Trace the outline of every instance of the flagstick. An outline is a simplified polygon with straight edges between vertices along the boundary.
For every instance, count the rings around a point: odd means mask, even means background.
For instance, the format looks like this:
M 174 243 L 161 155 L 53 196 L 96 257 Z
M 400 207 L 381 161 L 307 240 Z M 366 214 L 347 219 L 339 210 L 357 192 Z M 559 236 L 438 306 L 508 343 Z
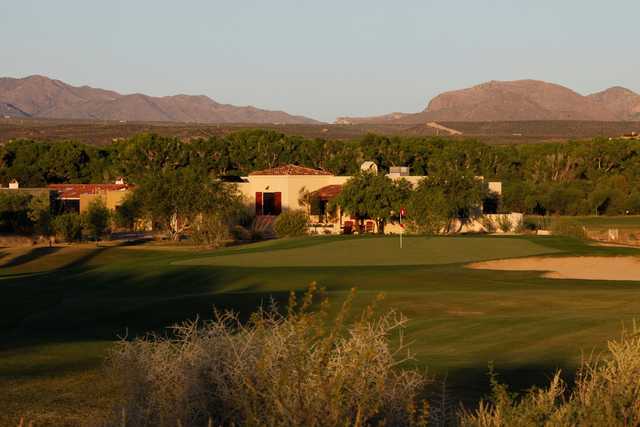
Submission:
M 399 218 L 400 228 L 401 226 L 400 235 L 400 249 L 404 248 L 403 247 L 403 243 L 402 238 L 403 234 L 402 221 L 402 212 L 401 210 Z

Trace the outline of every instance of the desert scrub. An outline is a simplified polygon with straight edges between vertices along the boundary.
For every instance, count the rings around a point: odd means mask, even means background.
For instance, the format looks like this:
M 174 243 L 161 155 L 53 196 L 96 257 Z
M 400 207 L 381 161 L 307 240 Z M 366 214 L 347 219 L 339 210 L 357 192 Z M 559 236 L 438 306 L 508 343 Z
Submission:
M 569 219 L 557 217 L 552 220 L 551 227 L 551 231 L 553 235 L 572 237 L 583 240 L 587 240 L 587 233 L 585 227 L 575 221 Z
M 275 307 L 257 310 L 245 324 L 233 312 L 215 312 L 214 320 L 205 322 L 192 321 L 175 326 L 171 337 L 152 337 L 120 342 L 110 357 L 108 373 L 123 383 L 121 406 L 115 410 L 112 426 L 184 426 L 229 425 L 268 426 L 424 425 L 427 414 L 417 397 L 425 383 L 424 376 L 414 370 L 400 366 L 411 357 L 402 339 L 407 319 L 392 310 L 378 315 L 373 303 L 354 321 L 348 321 L 353 294 L 344 303 L 333 321 L 328 321 L 329 303 L 312 285 L 299 303 L 293 293 L 284 314 Z M 319 310 L 311 310 L 314 300 L 320 299 Z
M 492 400 L 488 402 L 481 402 L 477 410 L 470 412 L 462 412 L 459 425 L 472 427 L 527 426 L 640 426 L 640 332 L 634 324 L 633 332 L 624 332 L 621 339 L 609 342 L 607 353 L 584 363 L 578 372 L 575 384 L 571 392 L 567 394 L 567 386 L 557 372 L 547 389 L 533 389 L 519 399 L 515 396 L 492 375 Z
M 508 214 L 503 214 L 498 217 L 497 222 L 498 226 L 501 231 L 506 233 L 511 231 L 513 227 L 513 224 Z
M 193 241 L 196 245 L 205 246 L 209 248 L 218 248 L 222 246 L 231 239 L 230 227 L 229 222 L 219 215 L 213 214 L 204 214 L 198 219 L 194 225 L 191 237 Z
M 274 223 L 274 231 L 278 237 L 288 237 L 301 236 L 307 234 L 309 219 L 308 215 L 303 211 L 288 211 L 280 214 L 276 219 Z

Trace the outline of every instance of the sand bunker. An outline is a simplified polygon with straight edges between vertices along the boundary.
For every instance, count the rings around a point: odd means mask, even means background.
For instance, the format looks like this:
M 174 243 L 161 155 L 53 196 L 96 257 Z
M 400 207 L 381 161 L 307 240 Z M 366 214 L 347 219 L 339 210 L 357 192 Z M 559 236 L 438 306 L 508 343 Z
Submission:
M 605 280 L 628 281 L 640 281 L 640 257 L 529 257 L 531 258 L 509 259 L 474 263 L 468 265 L 469 268 L 480 269 L 512 271 L 544 271 L 543 277 L 559 279 Z

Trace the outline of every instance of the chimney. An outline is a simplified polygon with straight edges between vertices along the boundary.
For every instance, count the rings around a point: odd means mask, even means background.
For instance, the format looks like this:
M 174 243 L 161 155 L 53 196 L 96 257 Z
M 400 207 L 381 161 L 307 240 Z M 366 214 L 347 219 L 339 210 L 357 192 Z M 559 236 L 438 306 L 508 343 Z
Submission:
M 15 179 L 9 182 L 9 189 L 19 189 L 19 182 Z
M 123 185 L 125 184 L 125 180 L 124 177 L 118 177 L 117 179 L 116 177 L 115 184 L 119 185 Z

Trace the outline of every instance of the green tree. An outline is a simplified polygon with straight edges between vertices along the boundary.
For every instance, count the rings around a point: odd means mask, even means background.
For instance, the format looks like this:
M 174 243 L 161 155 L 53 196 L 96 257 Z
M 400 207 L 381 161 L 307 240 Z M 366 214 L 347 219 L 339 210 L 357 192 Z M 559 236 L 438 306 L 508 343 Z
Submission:
M 442 230 L 447 233 L 460 231 L 452 229 L 454 224 L 459 219 L 461 225 L 466 221 L 476 218 L 481 214 L 481 204 L 487 195 L 487 189 L 485 183 L 471 174 L 453 170 L 446 173 L 440 173 L 426 177 L 420 181 L 415 191 L 412 195 L 408 214 L 410 219 L 418 231 L 426 233 L 438 233 Z
M 32 223 L 29 217 L 29 207 L 32 197 L 31 195 L 23 192 L 10 190 L 0 191 L 0 228 L 13 233 L 27 233 L 31 231 Z
M 81 238 L 82 230 L 82 221 L 80 215 L 76 213 L 65 213 L 54 218 L 52 222 L 53 230 L 56 234 L 66 242 L 69 243 L 79 240 Z
M 227 218 L 237 211 L 240 205 L 240 199 L 235 186 L 201 174 L 192 168 L 183 168 L 145 176 L 135 191 L 135 197 L 139 200 L 142 214 L 153 223 L 168 231 L 172 239 L 178 240 L 184 232 L 191 228 L 199 214 L 216 213 L 222 218 Z
M 47 237 L 52 234 L 52 227 L 51 223 L 52 219 L 50 201 L 48 193 L 37 195 L 31 198 L 28 209 L 28 217 L 33 225 L 33 232 L 39 235 Z
M 367 218 L 374 219 L 377 223 L 379 232 L 383 234 L 385 223 L 395 217 L 401 208 L 408 201 L 411 190 L 411 184 L 405 180 L 395 181 L 382 174 L 363 172 L 355 175 L 344 185 L 340 194 L 332 201 L 332 205 L 341 207 L 342 211 L 356 217 L 361 221 Z
M 131 231 L 135 230 L 137 221 L 143 217 L 141 201 L 134 191 L 133 193 L 128 194 L 117 208 L 113 214 L 113 218 L 114 222 L 117 227 Z
M 106 206 L 102 198 L 98 197 L 91 202 L 82 216 L 82 221 L 84 228 L 90 237 L 98 241 L 104 236 L 109 226 L 110 216 L 110 211 Z

